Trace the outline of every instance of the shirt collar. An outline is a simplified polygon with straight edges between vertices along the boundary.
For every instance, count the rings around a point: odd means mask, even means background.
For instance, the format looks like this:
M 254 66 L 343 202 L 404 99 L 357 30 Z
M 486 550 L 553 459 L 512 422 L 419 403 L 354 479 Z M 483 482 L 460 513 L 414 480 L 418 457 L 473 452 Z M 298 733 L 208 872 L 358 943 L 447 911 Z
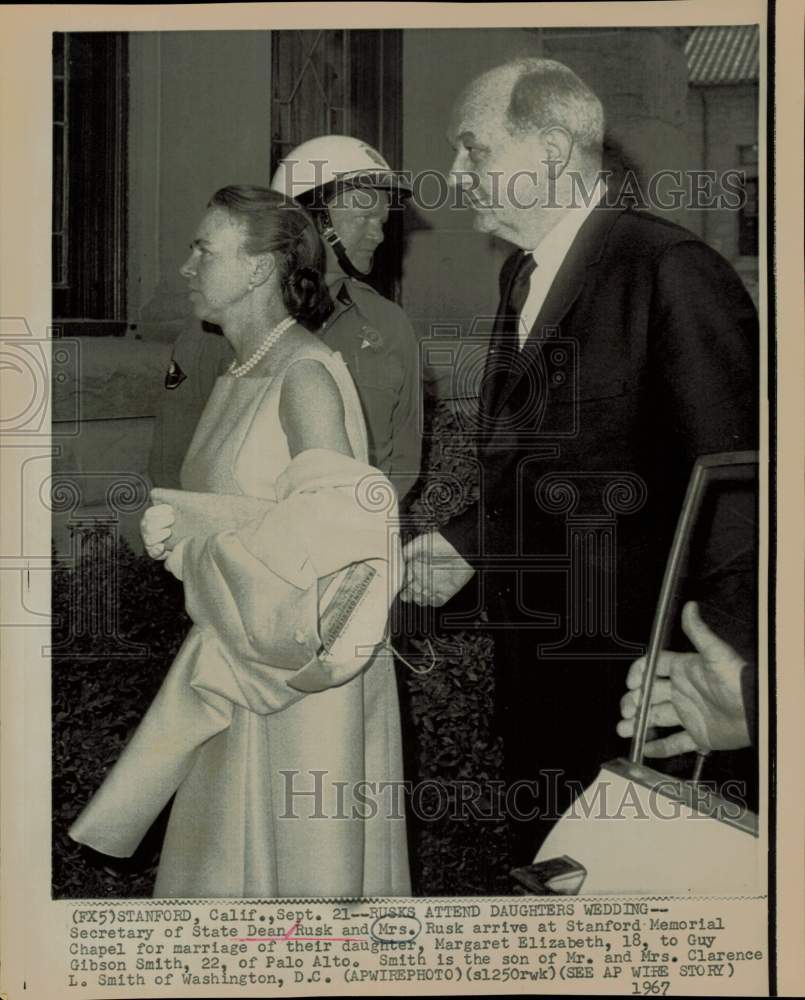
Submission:
M 337 270 L 327 270 L 324 276 L 324 282 L 331 291 L 337 285 L 345 283 L 347 279 L 347 277 L 343 271 L 335 269 Z
M 350 280 L 342 271 L 328 271 L 325 276 L 325 280 L 333 305 L 333 310 L 322 325 L 319 334 L 324 335 L 333 323 L 341 314 L 354 305 L 354 301 L 350 293 Z
M 553 261 L 559 262 L 563 260 L 581 227 L 604 196 L 606 190 L 604 182 L 599 180 L 587 205 L 573 206 L 568 208 L 558 223 L 546 235 L 534 249 L 526 252 L 530 252 L 538 264 L 543 266 Z

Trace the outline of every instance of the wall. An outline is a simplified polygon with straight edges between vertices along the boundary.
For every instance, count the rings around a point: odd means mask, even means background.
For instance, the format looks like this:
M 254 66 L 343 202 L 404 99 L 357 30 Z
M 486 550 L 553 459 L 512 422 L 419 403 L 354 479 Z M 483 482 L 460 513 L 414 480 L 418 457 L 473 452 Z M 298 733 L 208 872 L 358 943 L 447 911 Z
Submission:
M 458 338 L 440 329 L 442 325 L 459 328 L 466 339 L 475 317 L 494 316 L 497 300 L 497 273 L 510 248 L 501 242 L 473 231 L 473 212 L 444 205 L 433 209 L 408 210 L 406 247 L 402 283 L 402 304 L 421 339 L 444 341 L 446 354 L 441 357 L 443 364 L 428 371 L 441 395 L 456 396 L 459 389 L 450 385 L 451 375 L 462 367 L 455 353 Z M 475 75 L 516 54 L 526 54 L 534 50 L 534 37 L 521 30 L 411 30 L 403 33 L 403 167 L 415 174 L 426 171 L 449 172 L 454 153 L 446 138 L 450 110 L 461 90 Z M 438 184 L 421 184 L 421 200 L 434 203 L 439 193 Z M 434 360 L 436 346 L 433 354 L 426 348 L 426 359 Z
M 462 30 L 436 31 L 405 30 L 403 46 L 403 161 L 408 171 L 449 170 L 453 157 L 445 135 L 451 105 L 468 81 L 484 70 L 518 55 L 543 55 L 564 61 L 591 85 L 603 102 L 610 133 L 645 176 L 661 168 L 684 168 L 687 70 L 683 49 L 684 36 L 675 29 L 645 29 L 542 31 L 531 29 Z M 402 288 L 403 306 L 426 344 L 431 344 L 429 377 L 437 394 L 454 401 L 473 397 L 481 370 L 479 345 L 467 341 L 474 317 L 494 315 L 497 303 L 497 273 L 511 246 L 473 231 L 470 209 L 443 208 L 421 211 L 409 221 Z M 685 222 L 684 211 L 669 213 L 678 221 Z
M 685 31 L 680 29 L 627 29 L 548 31 L 544 32 L 544 54 L 568 65 L 596 92 L 604 107 L 607 141 L 621 151 L 626 166 L 634 167 L 644 191 L 648 179 L 661 171 L 683 169 L 688 166 L 684 141 L 686 120 L 687 66 L 684 50 Z M 651 209 L 684 225 L 687 221 L 685 208 L 669 209 L 655 206 Z
M 270 32 L 194 32 L 135 33 L 130 36 L 130 178 L 129 220 L 131 229 L 128 290 L 130 317 L 148 321 L 173 320 L 187 315 L 185 284 L 178 271 L 208 199 L 215 190 L 229 183 L 268 184 L 270 144 Z
M 749 146 L 758 141 L 758 86 L 753 83 L 731 85 L 709 86 L 691 86 L 687 101 L 687 135 L 689 154 L 692 164 L 698 169 L 714 170 L 719 174 L 729 170 L 739 169 L 756 172 L 756 168 L 742 166 L 739 161 L 738 146 Z M 693 229 L 733 263 L 739 266 L 738 251 L 738 213 L 728 209 L 691 212 L 690 224 Z

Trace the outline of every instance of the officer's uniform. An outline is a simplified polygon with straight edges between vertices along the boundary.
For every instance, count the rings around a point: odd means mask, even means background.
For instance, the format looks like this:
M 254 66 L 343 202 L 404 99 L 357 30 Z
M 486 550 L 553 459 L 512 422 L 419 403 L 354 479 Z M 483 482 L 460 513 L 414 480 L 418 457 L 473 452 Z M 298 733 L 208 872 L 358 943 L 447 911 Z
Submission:
M 416 336 L 404 312 L 369 286 L 339 273 L 326 275 L 335 308 L 319 334 L 332 351 L 340 353 L 356 385 L 367 425 L 370 463 L 392 479 L 401 501 L 419 477 L 421 454 L 420 413 L 421 387 Z M 176 341 L 170 367 L 165 379 L 165 393 L 157 417 L 148 471 L 155 485 L 179 489 L 179 472 L 197 424 L 218 375 L 223 374 L 235 355 L 223 336 L 196 329 L 182 334 Z
M 335 309 L 318 333 L 331 350 L 340 353 L 355 382 L 363 409 L 368 433 L 370 462 L 391 479 L 401 501 L 419 478 L 421 456 L 420 407 L 422 383 L 418 363 L 418 346 L 413 328 L 402 310 L 365 283 L 346 276 L 327 274 L 328 284 Z
M 157 411 L 148 469 L 153 485 L 176 489 L 180 488 L 180 469 L 203 410 L 218 376 L 225 372 L 234 357 L 234 352 L 224 336 L 195 326 L 180 335 L 175 342 L 170 364 L 165 376 L 165 391 Z

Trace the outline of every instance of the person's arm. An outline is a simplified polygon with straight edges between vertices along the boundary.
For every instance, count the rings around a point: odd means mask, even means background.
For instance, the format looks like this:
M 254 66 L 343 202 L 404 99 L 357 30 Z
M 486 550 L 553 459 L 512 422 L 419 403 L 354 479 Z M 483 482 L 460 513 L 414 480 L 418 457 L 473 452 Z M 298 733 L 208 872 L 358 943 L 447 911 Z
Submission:
M 458 593 L 473 577 L 482 554 L 482 542 L 486 519 L 492 517 L 491 512 L 485 512 L 480 501 L 476 500 L 436 532 L 427 533 L 413 539 L 403 550 L 406 561 L 406 576 L 401 599 L 421 604 L 441 606 Z M 499 303 L 503 302 L 518 264 L 521 251 L 515 251 L 505 260 L 498 279 Z
M 420 475 L 422 451 L 422 406 L 423 396 L 418 347 L 415 333 L 407 319 L 400 313 L 396 343 L 396 352 L 402 372 L 398 395 L 392 412 L 391 449 L 388 474 L 396 489 L 400 503 L 416 483 Z
M 291 364 L 283 380 L 279 404 L 279 417 L 288 442 L 291 458 L 306 450 L 316 448 L 334 451 L 347 456 L 353 457 L 345 425 L 345 417 L 343 401 L 337 385 L 323 364 L 313 359 L 303 359 Z
M 674 486 L 687 481 L 699 455 L 756 449 L 758 441 L 758 321 L 754 305 L 733 268 L 708 245 L 692 240 L 668 248 L 656 264 L 654 297 L 648 323 L 649 397 L 657 402 L 651 430 L 656 441 L 657 482 Z M 729 645 L 730 655 L 701 669 L 705 629 L 714 642 L 720 641 L 702 620 L 696 604 L 690 604 L 683 615 L 683 626 L 700 653 L 662 652 L 659 667 L 661 675 L 672 679 L 659 682 L 661 710 L 653 716 L 670 719 L 679 712 L 683 684 L 690 695 L 683 709 L 685 731 L 653 741 L 650 753 L 657 756 L 693 750 L 695 742 L 688 728 L 690 724 L 706 750 L 714 727 L 732 731 L 733 746 L 748 745 L 739 684 L 750 669 L 744 660 L 752 643 L 738 643 L 745 657 Z M 748 586 L 744 553 L 754 552 L 756 528 L 752 517 L 734 517 L 725 506 L 715 507 L 706 557 L 710 562 L 692 570 L 706 573 L 707 615 L 719 623 L 734 620 L 736 594 L 745 595 Z M 735 679 L 739 687 L 729 696 L 731 717 L 709 718 L 700 700 L 722 697 Z M 630 673 L 630 687 L 638 685 L 639 660 Z M 690 714 L 698 700 L 699 721 L 695 724 Z M 626 733 L 630 723 L 623 721 L 620 728 Z M 676 695 L 669 697 L 673 682 Z
M 710 247 L 697 241 L 685 241 L 666 250 L 658 262 L 652 309 L 648 321 L 650 394 L 658 402 L 654 420 L 667 449 L 657 460 L 673 466 L 681 481 L 686 482 L 695 459 L 704 454 L 757 448 L 758 432 L 758 363 L 759 335 L 756 311 L 735 270 Z

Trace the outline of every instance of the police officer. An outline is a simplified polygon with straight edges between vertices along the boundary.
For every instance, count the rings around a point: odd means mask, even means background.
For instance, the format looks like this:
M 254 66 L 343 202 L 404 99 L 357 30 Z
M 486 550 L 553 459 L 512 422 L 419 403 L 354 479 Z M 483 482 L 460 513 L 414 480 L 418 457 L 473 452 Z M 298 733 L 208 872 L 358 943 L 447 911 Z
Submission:
M 370 462 L 392 479 L 401 502 L 418 478 L 421 458 L 420 413 L 421 387 L 417 342 L 411 325 L 399 307 L 379 294 L 362 279 L 371 271 L 375 251 L 384 239 L 383 228 L 392 204 L 411 193 L 407 183 L 372 146 L 348 136 L 331 135 L 314 138 L 298 146 L 280 162 L 270 187 L 305 204 L 316 221 L 326 249 L 328 286 L 335 307 L 319 333 L 330 348 L 340 354 L 352 374 L 363 407 L 368 433 Z M 232 356 L 225 340 L 211 332 L 193 331 L 178 338 L 166 380 L 166 397 L 157 420 L 149 470 L 156 485 L 178 486 L 181 463 L 202 410 L 217 376 L 225 370 Z

